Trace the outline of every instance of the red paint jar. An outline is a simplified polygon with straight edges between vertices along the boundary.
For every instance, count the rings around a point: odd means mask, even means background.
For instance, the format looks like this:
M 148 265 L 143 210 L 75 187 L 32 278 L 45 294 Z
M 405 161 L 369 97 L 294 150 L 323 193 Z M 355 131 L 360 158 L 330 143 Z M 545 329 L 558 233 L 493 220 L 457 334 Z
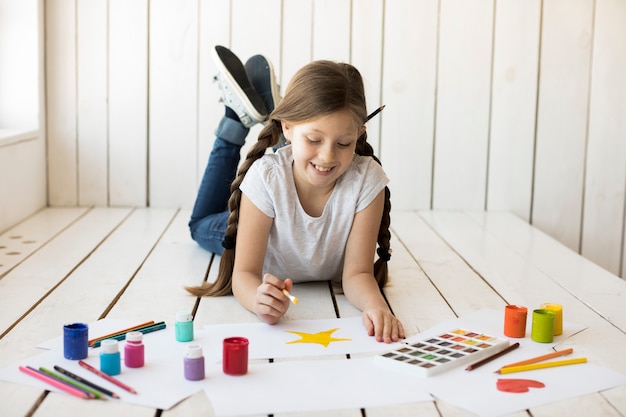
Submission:
M 248 348 L 249 342 L 247 338 L 241 337 L 230 337 L 223 340 L 223 373 L 230 375 L 243 375 L 247 373 L 248 367 Z

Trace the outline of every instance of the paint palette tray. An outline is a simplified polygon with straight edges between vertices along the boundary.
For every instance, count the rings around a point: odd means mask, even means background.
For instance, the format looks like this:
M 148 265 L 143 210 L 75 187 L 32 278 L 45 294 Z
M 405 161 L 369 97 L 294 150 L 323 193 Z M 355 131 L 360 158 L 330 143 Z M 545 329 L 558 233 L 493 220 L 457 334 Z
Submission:
M 469 365 L 498 352 L 509 345 L 509 340 L 462 329 L 456 329 L 451 331 L 442 333 L 437 336 L 403 342 L 402 346 L 392 351 L 380 354 L 375 356 L 375 362 L 383 366 L 425 377 L 439 373 L 461 365 Z

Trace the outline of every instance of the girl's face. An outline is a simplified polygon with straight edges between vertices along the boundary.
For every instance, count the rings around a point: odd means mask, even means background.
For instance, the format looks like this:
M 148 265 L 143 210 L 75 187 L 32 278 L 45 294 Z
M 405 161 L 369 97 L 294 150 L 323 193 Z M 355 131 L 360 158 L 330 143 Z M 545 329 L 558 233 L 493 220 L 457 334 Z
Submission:
M 308 122 L 293 124 L 282 121 L 283 134 L 291 143 L 294 160 L 293 169 L 297 184 L 307 184 L 313 187 L 326 188 L 333 187 L 336 181 L 348 168 L 352 161 L 358 137 L 363 133 L 365 126 L 355 124 L 353 114 L 345 109 L 318 118 Z

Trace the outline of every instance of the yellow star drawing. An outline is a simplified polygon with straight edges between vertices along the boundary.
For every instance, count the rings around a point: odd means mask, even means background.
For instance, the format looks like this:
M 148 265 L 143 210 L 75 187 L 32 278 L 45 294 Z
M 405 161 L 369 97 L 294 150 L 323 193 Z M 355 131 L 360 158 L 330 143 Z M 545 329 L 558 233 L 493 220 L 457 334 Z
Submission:
M 307 343 L 316 343 L 322 345 L 327 348 L 331 342 L 346 341 L 350 341 L 350 338 L 335 338 L 331 336 L 338 328 L 333 329 L 316 333 L 309 333 L 293 331 L 288 331 L 286 332 L 299 335 L 302 339 L 291 341 L 286 344 Z

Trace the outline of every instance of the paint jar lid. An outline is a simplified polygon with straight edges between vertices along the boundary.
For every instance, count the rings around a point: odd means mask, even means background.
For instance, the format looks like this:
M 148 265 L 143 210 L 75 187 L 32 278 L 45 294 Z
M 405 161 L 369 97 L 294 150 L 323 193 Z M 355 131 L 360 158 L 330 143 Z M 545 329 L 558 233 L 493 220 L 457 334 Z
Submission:
M 118 343 L 118 341 L 114 339 L 106 339 L 101 342 L 100 347 L 101 345 L 101 353 L 106 354 L 113 354 L 119 352 Z
M 187 358 L 193 359 L 202 357 L 203 352 L 202 351 L 202 347 L 194 344 L 195 345 L 189 345 L 186 347 L 185 356 Z
M 131 331 L 133 332 L 128 332 L 126 335 L 126 341 L 129 342 L 141 342 L 143 334 L 141 332 L 135 331 Z
M 176 321 L 179 322 L 188 322 L 192 321 L 192 316 L 190 312 L 186 311 L 178 311 L 176 315 Z
M 248 349 L 249 342 L 247 338 L 236 336 L 238 337 L 228 337 L 223 340 L 223 348 L 229 351 L 233 351 L 246 350 Z

